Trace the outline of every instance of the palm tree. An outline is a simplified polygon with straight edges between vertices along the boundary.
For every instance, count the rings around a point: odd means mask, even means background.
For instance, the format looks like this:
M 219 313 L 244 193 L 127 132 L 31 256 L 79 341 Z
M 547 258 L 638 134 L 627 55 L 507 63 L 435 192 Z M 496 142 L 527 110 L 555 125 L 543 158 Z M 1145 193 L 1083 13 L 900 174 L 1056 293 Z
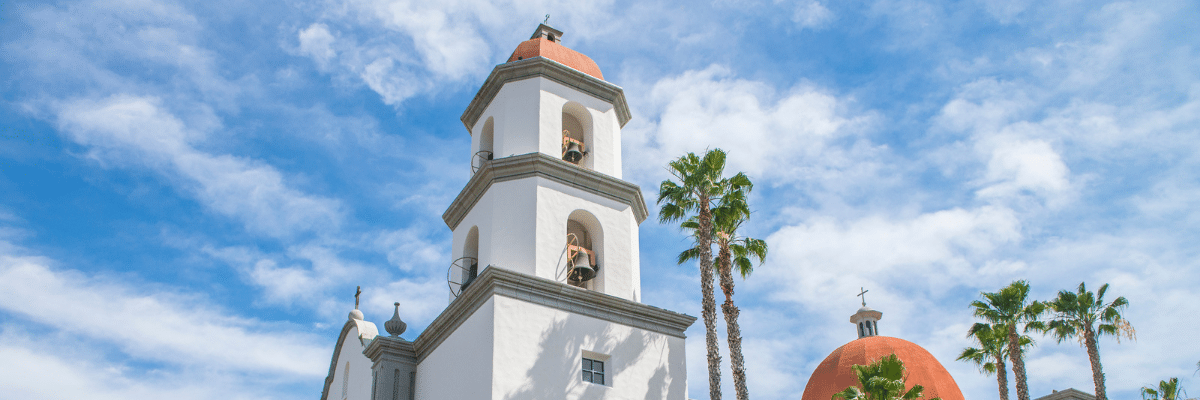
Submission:
M 1038 319 L 1045 310 L 1045 305 L 1037 301 L 1028 301 L 1029 285 L 1026 281 L 1018 280 L 994 293 L 981 293 L 984 301 L 976 300 L 971 303 L 975 316 L 979 317 L 993 325 L 1000 325 L 1007 334 L 1007 350 L 1014 374 L 1018 400 L 1030 400 L 1025 369 L 1021 345 L 1021 336 L 1018 332 L 1019 325 L 1023 325 L 1023 331 L 1044 330 L 1045 325 Z
M 1141 388 L 1142 396 L 1144 400 L 1182 400 L 1185 395 L 1183 390 L 1178 383 L 1178 379 L 1173 377 L 1168 380 L 1160 381 L 1157 389 L 1146 387 Z
M 996 374 L 1000 400 L 1009 400 L 1008 384 L 1005 360 L 1008 356 L 1006 331 L 1004 325 L 990 325 L 977 322 L 969 331 L 968 336 L 975 339 L 979 344 L 979 348 L 969 347 L 964 349 L 957 360 L 975 363 L 986 375 Z M 1020 347 L 1024 348 L 1033 344 L 1032 340 L 1029 336 L 1021 335 Z
M 894 353 L 866 365 L 853 365 L 852 368 L 855 372 L 859 382 L 859 386 L 851 386 L 833 395 L 831 400 L 911 400 L 923 398 L 923 387 L 916 383 L 909 389 L 905 391 L 905 369 L 902 362 Z M 938 397 L 928 400 L 940 400 Z
M 706 344 L 709 376 L 710 400 L 721 399 L 720 382 L 720 356 L 717 341 L 714 291 L 713 284 L 713 266 L 712 243 L 713 221 L 712 206 L 720 204 L 725 195 L 740 188 L 741 182 L 722 177 L 727 153 L 719 149 L 712 149 L 700 157 L 690 152 L 668 164 L 668 170 L 679 182 L 668 179 L 661 182 L 657 204 L 662 204 L 659 214 L 660 223 L 683 221 L 695 216 L 696 224 L 692 235 L 696 242 L 696 258 L 700 264 L 702 299 L 702 315 L 706 330 Z
M 734 284 L 732 271 L 735 266 L 744 280 L 753 272 L 754 266 L 751 258 L 757 259 L 760 264 L 766 259 L 767 245 L 763 240 L 738 236 L 737 231 L 751 214 L 745 197 L 752 188 L 752 184 L 744 174 L 739 173 L 731 179 L 731 192 L 724 196 L 720 204 L 712 209 L 714 230 L 713 236 L 719 250 L 715 262 L 720 279 L 720 284 L 726 300 L 722 305 L 722 312 L 726 320 L 728 342 L 732 373 L 738 400 L 749 400 L 738 318 L 740 311 L 733 302 Z M 678 260 L 680 264 L 699 257 L 699 247 L 694 247 L 681 253 Z M 680 225 L 687 229 L 698 229 L 698 222 L 693 218 Z
M 1104 283 L 1095 294 L 1086 290 L 1085 283 L 1080 283 L 1075 293 L 1063 289 L 1054 300 L 1046 304 L 1054 313 L 1054 319 L 1048 322 L 1047 328 L 1060 343 L 1069 338 L 1077 338 L 1086 349 L 1090 360 L 1097 400 L 1107 400 L 1105 388 L 1105 380 L 1098 349 L 1098 338 L 1105 335 L 1114 336 L 1119 342 L 1122 337 L 1134 339 L 1135 335 L 1134 329 L 1120 313 L 1129 304 L 1125 297 L 1119 297 L 1108 303 L 1104 303 L 1104 295 L 1109 285 Z

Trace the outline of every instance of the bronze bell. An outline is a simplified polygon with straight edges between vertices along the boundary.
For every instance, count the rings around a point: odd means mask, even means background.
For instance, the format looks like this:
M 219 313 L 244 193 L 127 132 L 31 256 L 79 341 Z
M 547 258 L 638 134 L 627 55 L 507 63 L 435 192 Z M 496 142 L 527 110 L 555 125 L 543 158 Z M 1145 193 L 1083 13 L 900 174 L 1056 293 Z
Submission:
M 571 279 L 577 282 L 584 282 L 593 279 L 597 275 L 597 271 L 592 267 L 589 255 L 583 251 L 579 251 L 576 255 L 570 275 Z
M 580 145 L 573 141 L 567 145 L 567 149 L 563 154 L 562 160 L 572 163 L 578 163 L 582 159 L 583 155 Z

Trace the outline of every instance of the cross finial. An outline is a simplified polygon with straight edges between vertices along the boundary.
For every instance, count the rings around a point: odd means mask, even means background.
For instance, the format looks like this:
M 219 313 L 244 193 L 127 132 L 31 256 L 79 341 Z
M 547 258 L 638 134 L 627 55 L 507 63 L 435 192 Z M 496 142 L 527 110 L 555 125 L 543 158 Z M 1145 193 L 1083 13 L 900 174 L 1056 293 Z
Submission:
M 861 297 L 862 297 L 862 304 L 865 308 L 865 293 L 870 292 L 861 287 L 860 288 L 860 293 L 856 296 Z
M 361 286 L 357 286 L 356 288 L 355 301 L 355 309 L 357 310 L 359 307 L 359 301 L 361 293 Z
M 545 18 L 542 24 L 548 24 L 548 19 L 550 18 L 550 14 L 546 14 L 545 17 Z

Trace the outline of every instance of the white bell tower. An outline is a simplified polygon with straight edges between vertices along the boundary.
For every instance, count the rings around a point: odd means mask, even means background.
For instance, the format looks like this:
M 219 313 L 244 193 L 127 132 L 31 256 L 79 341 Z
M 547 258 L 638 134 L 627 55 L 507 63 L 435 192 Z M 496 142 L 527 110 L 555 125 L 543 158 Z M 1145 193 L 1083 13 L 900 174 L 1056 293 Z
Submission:
M 621 179 L 621 128 L 631 118 L 622 89 L 604 80 L 598 66 L 588 57 L 559 44 L 563 33 L 542 23 L 529 40 L 520 44 L 506 63 L 496 67 L 460 118 L 473 138 L 469 159 L 473 177 L 442 217 L 453 232 L 454 262 L 448 275 L 453 293 L 469 283 L 489 265 L 564 283 L 634 301 L 640 301 L 640 278 L 638 226 L 648 215 L 639 187 Z
M 447 274 L 453 301 L 410 343 L 400 336 L 405 328 L 398 311 L 386 325 L 391 336 L 360 340 L 344 332 L 336 350 L 322 399 L 354 400 L 531 399 L 647 399 L 687 400 L 685 331 L 697 318 L 641 303 L 638 226 L 648 215 L 640 188 L 621 179 L 620 129 L 631 117 L 621 88 L 605 81 L 593 60 L 560 44 L 562 32 L 543 24 L 504 63 L 496 66 L 461 118 L 472 137 L 471 152 L 462 158 L 464 167 L 470 162 L 472 177 L 442 217 L 453 232 L 453 259 Z M 338 391 L 334 383 L 339 375 L 347 388 L 358 382 L 367 389 Z

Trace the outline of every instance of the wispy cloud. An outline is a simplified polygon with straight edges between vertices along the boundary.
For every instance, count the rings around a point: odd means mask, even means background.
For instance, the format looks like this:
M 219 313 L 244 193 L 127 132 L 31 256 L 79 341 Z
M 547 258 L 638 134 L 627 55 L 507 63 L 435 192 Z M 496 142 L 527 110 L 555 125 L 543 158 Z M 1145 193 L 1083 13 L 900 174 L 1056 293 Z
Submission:
M 160 291 L 136 290 L 116 282 L 88 276 L 77 271 L 54 269 L 48 266 L 52 261 L 41 257 L 0 255 L 0 288 L 7 294 L 0 299 L 0 306 L 4 311 L 71 334 L 100 340 L 137 358 L 178 365 L 198 365 L 228 369 L 313 377 L 321 375 L 327 350 L 316 344 L 315 338 L 306 334 L 280 330 L 258 320 L 228 315 L 216 308 L 206 305 L 199 296 Z
M 774 182 L 794 182 L 800 179 L 821 179 L 817 175 L 871 174 L 874 145 L 858 139 L 874 118 L 868 113 L 852 113 L 848 100 L 803 84 L 787 90 L 778 90 L 764 82 L 737 78 L 727 67 L 711 66 L 706 69 L 663 78 L 637 104 L 650 120 L 624 131 L 627 168 L 635 169 L 633 175 L 650 174 L 656 177 L 661 175 L 660 165 L 669 159 L 688 152 L 701 152 L 708 148 L 721 148 L 729 152 L 729 169 L 743 172 Z

